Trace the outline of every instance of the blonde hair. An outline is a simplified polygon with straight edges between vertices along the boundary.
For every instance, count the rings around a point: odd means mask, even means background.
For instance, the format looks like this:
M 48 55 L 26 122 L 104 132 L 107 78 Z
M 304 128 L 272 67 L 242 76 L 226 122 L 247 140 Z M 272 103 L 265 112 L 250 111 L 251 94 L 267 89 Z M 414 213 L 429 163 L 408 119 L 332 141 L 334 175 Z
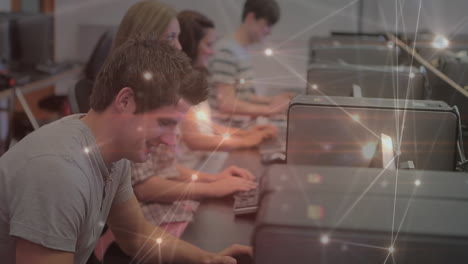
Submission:
M 165 32 L 171 20 L 176 18 L 177 14 L 176 10 L 170 6 L 157 0 L 145 0 L 137 3 L 130 7 L 126 13 L 119 26 L 113 45 L 113 49 L 118 47 L 128 40 L 137 36 L 152 36 L 159 39 Z

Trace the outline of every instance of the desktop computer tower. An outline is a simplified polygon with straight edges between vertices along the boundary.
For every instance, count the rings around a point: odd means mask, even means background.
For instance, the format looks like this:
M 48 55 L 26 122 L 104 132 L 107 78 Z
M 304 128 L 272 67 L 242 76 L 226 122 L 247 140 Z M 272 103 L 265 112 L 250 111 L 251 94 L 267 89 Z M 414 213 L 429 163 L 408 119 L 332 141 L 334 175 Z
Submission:
M 364 194 L 369 195 L 376 195 L 394 198 L 396 189 L 398 197 L 449 200 L 463 200 L 468 202 L 468 173 L 459 172 L 418 170 L 404 170 L 349 167 L 335 167 L 277 164 L 268 167 L 260 179 L 260 189 L 263 196 L 269 193 L 287 191 L 285 192 L 293 191 L 299 193 L 303 192 L 317 194 L 346 194 L 359 196 Z
M 391 139 L 390 148 L 393 149 L 394 161 L 397 168 L 403 168 L 413 163 L 415 169 L 424 170 L 440 170 L 451 171 L 455 170 L 457 130 L 458 119 L 452 108 L 442 101 L 400 100 L 370 98 L 332 97 L 299 95 L 291 100 L 288 113 L 287 146 L 286 164 L 295 165 L 310 165 L 364 167 L 381 167 L 382 165 L 375 162 L 376 154 L 381 148 L 383 135 L 387 135 Z
M 389 65 L 387 66 L 397 65 L 397 59 L 399 55 L 399 49 L 393 46 L 371 45 L 315 45 L 310 47 L 310 54 L 309 63 L 340 63 L 363 65 Z
M 423 263 L 428 264 L 453 263 L 468 263 L 468 230 L 465 225 L 468 220 L 467 201 L 391 197 L 371 195 L 361 197 L 351 194 L 320 193 L 291 191 L 267 193 L 262 201 L 257 217 L 253 238 L 254 256 L 254 264 L 303 264 L 307 263 L 338 264 L 378 263 L 405 264 Z
M 409 67 L 379 66 L 369 66 L 342 64 L 310 64 L 308 70 L 308 84 L 306 90 L 306 94 L 317 95 L 338 96 L 370 97 L 372 98 L 423 99 L 424 91 L 424 75 L 416 68 Z M 358 88 L 358 93 L 355 92 Z

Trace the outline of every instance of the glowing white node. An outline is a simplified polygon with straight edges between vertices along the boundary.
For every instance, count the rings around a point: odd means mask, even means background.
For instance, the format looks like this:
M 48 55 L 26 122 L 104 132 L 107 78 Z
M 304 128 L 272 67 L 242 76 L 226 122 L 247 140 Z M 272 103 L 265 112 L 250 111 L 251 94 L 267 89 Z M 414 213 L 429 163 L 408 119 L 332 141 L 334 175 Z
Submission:
M 421 185 L 421 181 L 418 179 L 417 180 L 416 179 L 414 183 L 416 186 L 420 186 Z
M 318 85 L 316 84 L 312 84 L 311 87 L 312 89 L 317 90 L 318 89 Z
M 328 236 L 326 235 L 322 235 L 320 239 L 320 242 L 325 245 L 329 243 L 330 240 Z
M 240 79 L 239 82 L 241 84 L 245 84 L 245 79 Z
M 270 48 L 266 48 L 264 52 L 266 56 L 272 56 L 273 54 L 273 50 Z
M 409 78 L 411 78 L 411 79 L 415 77 L 415 73 L 411 72 L 410 71 Z
M 145 72 L 143 75 L 144 79 L 148 81 L 152 79 L 153 77 L 151 73 L 149 72 Z
M 193 174 L 191 177 L 192 181 L 194 181 L 198 180 L 198 175 L 197 174 Z
M 444 49 L 448 47 L 449 45 L 449 41 L 445 36 L 441 35 L 437 35 L 434 39 L 432 45 L 435 48 L 440 49 Z
M 90 151 L 88 147 L 85 147 L 84 150 L 84 151 L 87 155 Z
M 208 117 L 206 113 L 200 110 L 201 111 L 197 111 L 196 114 L 197 119 L 207 121 L 208 119 Z
M 394 253 L 395 250 L 393 246 L 392 246 L 388 248 L 388 250 L 390 253 Z
M 351 117 L 354 121 L 359 122 L 360 118 L 359 115 L 355 114 L 356 115 L 351 115 Z
M 223 139 L 226 140 L 230 138 L 230 134 L 229 133 L 225 133 L 224 135 L 223 133 Z

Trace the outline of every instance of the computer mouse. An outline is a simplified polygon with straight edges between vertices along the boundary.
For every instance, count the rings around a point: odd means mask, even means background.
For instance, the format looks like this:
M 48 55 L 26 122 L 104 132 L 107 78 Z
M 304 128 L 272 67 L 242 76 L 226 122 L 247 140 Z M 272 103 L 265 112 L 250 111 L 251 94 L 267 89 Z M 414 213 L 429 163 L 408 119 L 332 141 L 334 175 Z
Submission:
M 262 155 L 262 163 L 266 164 L 270 164 L 283 163 L 286 161 L 286 157 L 285 153 L 279 152 L 274 152 L 272 153 L 267 153 Z

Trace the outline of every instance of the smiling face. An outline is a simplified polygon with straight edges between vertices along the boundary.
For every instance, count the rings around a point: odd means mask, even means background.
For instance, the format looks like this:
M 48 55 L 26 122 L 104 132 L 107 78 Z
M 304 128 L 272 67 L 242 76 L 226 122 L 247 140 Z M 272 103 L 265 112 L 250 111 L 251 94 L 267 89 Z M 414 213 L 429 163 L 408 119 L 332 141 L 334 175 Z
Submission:
M 206 68 L 208 65 L 208 61 L 214 54 L 215 31 L 213 28 L 206 28 L 204 31 L 205 33 L 203 37 L 200 41 L 198 45 L 197 59 L 196 60 L 195 65 Z
M 135 114 L 136 106 L 134 101 L 130 92 L 128 97 L 124 103 L 122 110 L 118 113 L 119 125 L 118 131 L 114 131 L 118 138 L 116 145 L 121 157 L 137 163 L 146 161 L 151 153 L 155 151 L 158 146 L 162 144 L 173 146 L 176 144 L 176 126 L 185 116 L 191 105 L 182 99 L 175 105 L 164 106 L 148 112 Z
M 180 26 L 178 21 L 176 17 L 170 21 L 168 25 L 165 33 L 161 36 L 161 40 L 167 40 L 174 47 L 179 50 L 182 50 L 182 47 L 179 41 L 180 30 Z

